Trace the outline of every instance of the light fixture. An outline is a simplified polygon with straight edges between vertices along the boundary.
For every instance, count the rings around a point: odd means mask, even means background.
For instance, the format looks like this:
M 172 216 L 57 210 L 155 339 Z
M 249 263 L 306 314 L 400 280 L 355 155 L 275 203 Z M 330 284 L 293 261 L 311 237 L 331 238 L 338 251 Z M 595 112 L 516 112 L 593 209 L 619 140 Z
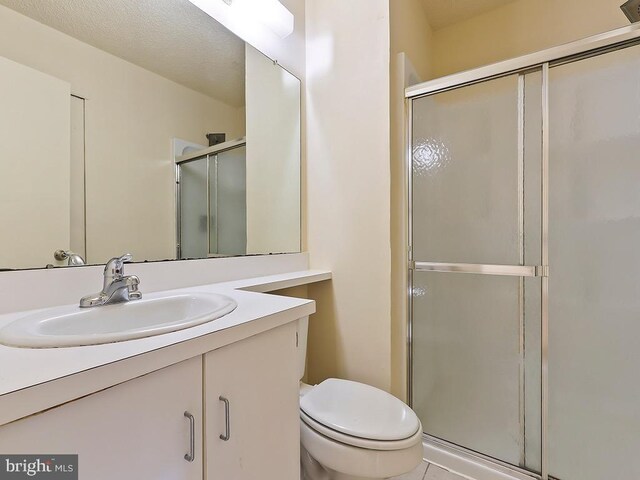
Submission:
M 285 38 L 293 32 L 294 26 L 294 16 L 288 9 L 277 0 L 189 0 L 195 5 L 209 15 L 227 26 L 231 23 L 236 25 L 240 22 L 245 23 L 247 28 L 257 25 L 261 25 L 268 28 L 271 32 L 281 38 Z
M 640 22 L 640 0 L 629 0 L 620 7 L 627 17 L 631 23 Z

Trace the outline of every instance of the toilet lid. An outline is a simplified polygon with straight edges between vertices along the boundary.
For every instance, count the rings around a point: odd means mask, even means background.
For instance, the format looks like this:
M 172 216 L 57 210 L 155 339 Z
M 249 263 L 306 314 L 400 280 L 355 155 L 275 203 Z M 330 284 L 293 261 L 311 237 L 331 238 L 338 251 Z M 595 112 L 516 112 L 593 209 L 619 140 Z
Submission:
M 405 439 L 414 435 L 420 429 L 420 423 L 415 413 L 405 404 L 395 397 L 377 388 L 357 382 L 337 379 L 328 379 L 316 386 L 300 399 L 300 407 L 304 413 L 320 424 L 344 434 L 365 439 L 391 441 Z

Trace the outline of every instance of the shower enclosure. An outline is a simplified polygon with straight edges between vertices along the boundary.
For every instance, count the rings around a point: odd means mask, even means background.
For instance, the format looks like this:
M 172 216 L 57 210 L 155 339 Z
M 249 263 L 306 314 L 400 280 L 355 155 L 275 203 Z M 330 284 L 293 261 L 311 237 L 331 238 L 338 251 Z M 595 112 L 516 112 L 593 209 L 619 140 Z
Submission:
M 240 255 L 246 254 L 247 234 L 246 180 L 246 144 L 244 140 L 219 144 L 202 151 L 185 155 L 176 160 L 177 236 L 177 259 Z
M 423 423 L 426 441 L 441 449 L 526 476 L 564 480 L 640 479 L 640 466 L 633 458 L 640 449 L 640 385 L 635 374 L 640 361 L 640 159 L 640 29 L 632 26 L 565 46 L 408 88 L 409 158 L 409 400 Z

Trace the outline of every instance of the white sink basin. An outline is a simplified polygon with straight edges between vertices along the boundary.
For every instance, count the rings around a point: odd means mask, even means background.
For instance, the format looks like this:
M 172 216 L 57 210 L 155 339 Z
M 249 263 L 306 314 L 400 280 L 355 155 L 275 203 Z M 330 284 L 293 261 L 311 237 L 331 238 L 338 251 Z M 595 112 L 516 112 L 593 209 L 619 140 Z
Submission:
M 49 309 L 20 318 L 0 329 L 0 343 L 10 346 L 30 348 L 64 347 L 92 345 L 123 341 L 158 335 L 188 328 L 217 319 L 233 311 L 237 305 L 233 299 L 222 295 L 202 293 L 192 293 L 137 300 L 121 304 L 87 308 L 68 306 Z

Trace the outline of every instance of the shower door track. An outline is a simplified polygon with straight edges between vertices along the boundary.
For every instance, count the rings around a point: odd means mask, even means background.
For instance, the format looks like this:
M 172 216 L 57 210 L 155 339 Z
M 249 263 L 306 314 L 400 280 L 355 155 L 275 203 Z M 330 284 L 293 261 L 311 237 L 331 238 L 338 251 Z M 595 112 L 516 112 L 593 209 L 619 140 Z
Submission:
M 424 442 L 437 442 L 441 446 L 477 459 L 499 470 L 507 469 L 514 473 L 544 480 L 552 480 L 548 471 L 548 292 L 548 266 L 549 170 L 549 67 L 571 62 L 640 44 L 640 24 L 635 24 L 556 47 L 411 86 L 405 89 L 405 156 L 405 190 L 407 194 L 407 297 L 407 398 L 409 405 L 413 407 L 413 271 L 442 271 L 452 273 L 464 273 L 506 275 L 525 277 L 541 277 L 542 286 L 541 307 L 541 473 L 538 474 L 424 434 Z M 541 266 L 480 265 L 426 262 L 416 262 L 413 256 L 413 244 L 412 139 L 413 101 L 419 98 L 510 75 L 526 73 L 537 69 L 542 71 L 542 149 L 541 186 L 542 190 L 541 241 Z
M 541 475 L 513 465 L 478 452 L 430 435 L 425 433 L 423 436 L 423 443 L 426 449 L 437 450 L 441 451 L 443 456 L 454 457 L 458 461 L 472 463 L 480 466 L 480 468 L 495 470 L 499 472 L 510 476 L 518 480 L 541 480 Z M 442 461 L 442 466 L 446 467 L 448 462 Z M 433 463 L 439 463 L 436 459 Z

